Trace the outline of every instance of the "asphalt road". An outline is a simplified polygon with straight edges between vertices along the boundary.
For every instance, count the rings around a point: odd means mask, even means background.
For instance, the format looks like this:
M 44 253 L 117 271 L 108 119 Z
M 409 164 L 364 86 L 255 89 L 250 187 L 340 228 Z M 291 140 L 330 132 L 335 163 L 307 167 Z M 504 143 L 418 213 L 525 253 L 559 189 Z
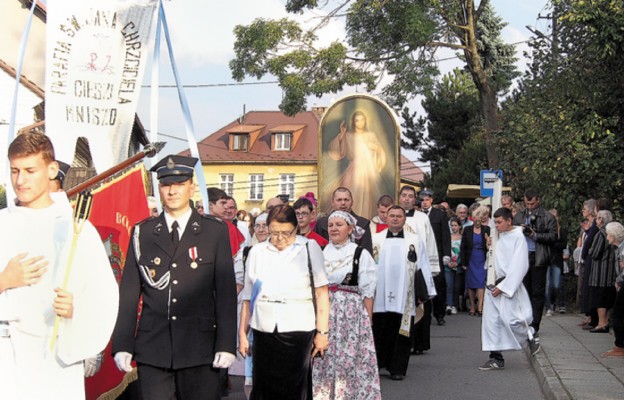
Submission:
M 480 331 L 481 318 L 468 316 L 467 312 L 446 316 L 446 326 L 431 325 L 431 350 L 419 356 L 411 356 L 409 367 L 405 381 L 391 381 L 385 370 L 381 377 L 383 400 L 428 399 L 459 399 L 463 400 L 502 399 L 508 400 L 519 399 L 544 399 L 541 388 L 524 352 L 504 352 L 505 362 L 505 370 L 482 371 L 478 369 L 488 358 L 489 352 L 481 352 Z
M 505 370 L 481 371 L 477 368 L 488 359 L 488 352 L 481 352 L 480 333 L 481 318 L 468 316 L 467 312 L 446 317 L 446 326 L 438 326 L 434 324 L 431 328 L 431 350 L 422 355 L 411 357 L 406 379 L 402 381 L 392 381 L 385 370 L 381 374 L 382 395 L 384 400 L 406 400 L 410 399 L 425 400 L 431 399 L 450 400 L 482 400 L 486 399 L 525 400 L 533 400 L 544 399 L 537 379 L 524 352 L 505 352 Z M 245 399 L 242 386 L 242 377 L 231 377 L 232 390 L 226 400 Z

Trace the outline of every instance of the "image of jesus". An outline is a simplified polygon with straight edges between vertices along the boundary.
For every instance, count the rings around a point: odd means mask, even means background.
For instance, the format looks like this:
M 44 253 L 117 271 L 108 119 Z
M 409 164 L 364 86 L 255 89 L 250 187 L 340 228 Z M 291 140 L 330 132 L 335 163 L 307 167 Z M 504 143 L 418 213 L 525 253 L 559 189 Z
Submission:
M 351 116 L 349 129 L 348 130 L 344 120 L 340 123 L 340 132 L 329 142 L 328 155 L 332 160 L 339 161 L 346 157 L 349 161 L 348 166 L 332 185 L 334 187 L 344 186 L 351 190 L 353 197 L 353 210 L 356 214 L 368 217 L 374 215 L 376 205 L 375 201 L 382 191 L 381 178 L 380 174 L 386 165 L 387 160 L 386 153 L 375 133 L 369 131 L 366 114 L 362 110 L 357 110 Z

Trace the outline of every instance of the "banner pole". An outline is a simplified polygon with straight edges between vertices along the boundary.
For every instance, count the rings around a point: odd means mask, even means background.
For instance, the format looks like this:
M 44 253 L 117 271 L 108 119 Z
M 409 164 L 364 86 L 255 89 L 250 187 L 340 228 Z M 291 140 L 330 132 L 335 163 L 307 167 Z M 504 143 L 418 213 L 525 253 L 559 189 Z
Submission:
M 109 177 L 140 160 L 144 159 L 146 157 L 152 157 L 158 153 L 163 148 L 165 144 L 164 142 L 159 142 L 155 143 L 150 143 L 140 152 L 120 163 L 91 178 L 80 184 L 73 187 L 66 191 L 68 199 L 74 195 L 103 181 Z
M 11 144 L 15 137 L 16 129 L 15 130 L 17 107 L 18 94 L 22 73 L 22 69 L 26 46 L 28 41 L 30 31 L 35 10 L 38 0 L 33 0 L 30 10 L 29 16 L 27 20 L 26 26 L 21 38 L 18 55 L 14 89 L 12 101 L 9 126 L 7 132 L 7 148 Z M 2 173 L 6 174 L 7 181 L 6 190 L 6 196 L 7 200 L 12 198 L 15 196 L 11 183 L 10 185 L 11 179 L 9 168 L 8 169 L 9 162 L 6 157 L 3 161 L 3 169 Z
M 209 211 L 207 190 L 201 158 L 198 148 L 197 142 L 194 133 L 194 129 L 187 101 L 182 85 L 175 60 L 167 23 L 163 5 L 161 1 L 159 6 L 165 37 L 167 43 L 170 60 L 178 91 L 179 99 L 184 118 L 186 134 L 190 152 L 193 157 L 198 158 L 198 162 L 195 166 L 195 173 L 197 180 L 205 212 Z

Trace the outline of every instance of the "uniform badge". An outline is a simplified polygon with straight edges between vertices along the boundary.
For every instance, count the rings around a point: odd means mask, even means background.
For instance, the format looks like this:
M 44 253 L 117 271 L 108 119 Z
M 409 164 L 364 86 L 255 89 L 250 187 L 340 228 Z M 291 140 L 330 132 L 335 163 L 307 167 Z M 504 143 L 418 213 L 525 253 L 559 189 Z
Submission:
M 150 275 L 153 279 L 156 275 L 156 271 L 157 270 L 153 269 L 148 270 L 150 271 Z
M 170 156 L 169 158 L 166 165 L 169 170 L 174 169 L 176 165 L 172 158 Z
M 188 252 L 189 256 L 192 261 L 190 264 L 190 265 L 192 269 L 196 269 L 198 268 L 197 257 L 197 248 L 198 247 L 194 246 L 190 248 L 189 248 Z
M 160 265 L 161 261 L 162 260 L 158 257 L 157 256 L 154 260 L 154 262 L 156 265 Z

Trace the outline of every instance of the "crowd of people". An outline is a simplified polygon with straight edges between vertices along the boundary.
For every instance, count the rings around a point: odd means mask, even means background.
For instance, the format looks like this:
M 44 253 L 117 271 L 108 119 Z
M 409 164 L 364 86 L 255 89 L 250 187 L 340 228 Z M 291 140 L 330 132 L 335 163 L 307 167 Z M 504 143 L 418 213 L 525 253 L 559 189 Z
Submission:
M 3 241 L 0 289 L 0 371 L 10 378 L 2 391 L 10 399 L 35 398 L 83 398 L 83 374 L 93 374 L 92 362 L 112 335 L 112 353 L 119 371 L 137 371 L 137 386 L 144 399 L 219 399 L 227 389 L 227 369 L 242 360 L 251 399 L 381 399 L 380 374 L 398 382 L 406 378 L 410 356 L 430 351 L 430 324 L 445 325 L 447 317 L 463 312 L 481 319 L 482 350 L 490 353 L 480 370 L 504 369 L 503 352 L 528 347 L 533 355 L 540 350 L 539 332 L 542 316 L 566 312 L 562 274 L 572 262 L 578 274 L 581 311 L 587 316 L 581 327 L 593 333 L 615 332 L 615 347 L 603 356 L 624 356 L 624 300 L 620 288 L 624 279 L 624 226 L 614 220 L 605 200 L 586 200 L 576 248 L 571 258 L 566 233 L 556 209 L 544 210 L 537 192 L 528 189 L 519 203 L 506 194 L 496 211 L 486 204 L 458 205 L 453 212 L 446 202 L 435 205 L 433 192 L 402 186 L 396 199 L 390 194 L 381 195 L 376 204 L 377 215 L 369 220 L 353 212 L 354 200 L 348 187 L 339 187 L 331 195 L 331 211 L 321 217 L 313 193 L 297 198 L 292 207 L 283 195 L 268 200 L 264 212 L 248 215 L 239 211 L 235 200 L 219 188 L 208 188 L 209 214 L 191 200 L 197 190 L 192 180 L 196 158 L 170 155 L 154 166 L 163 210 L 134 225 L 118 292 L 99 238 L 87 221 L 79 241 L 72 237 L 71 208 L 50 182 L 61 176 L 50 141 L 39 133 L 21 134 L 8 150 L 17 202 L 0 213 L 0 220 L 14 227 L 38 226 Z M 68 284 L 60 284 L 63 267 L 74 255 L 80 264 Z M 40 385 L 29 385 L 25 368 L 41 376 Z

